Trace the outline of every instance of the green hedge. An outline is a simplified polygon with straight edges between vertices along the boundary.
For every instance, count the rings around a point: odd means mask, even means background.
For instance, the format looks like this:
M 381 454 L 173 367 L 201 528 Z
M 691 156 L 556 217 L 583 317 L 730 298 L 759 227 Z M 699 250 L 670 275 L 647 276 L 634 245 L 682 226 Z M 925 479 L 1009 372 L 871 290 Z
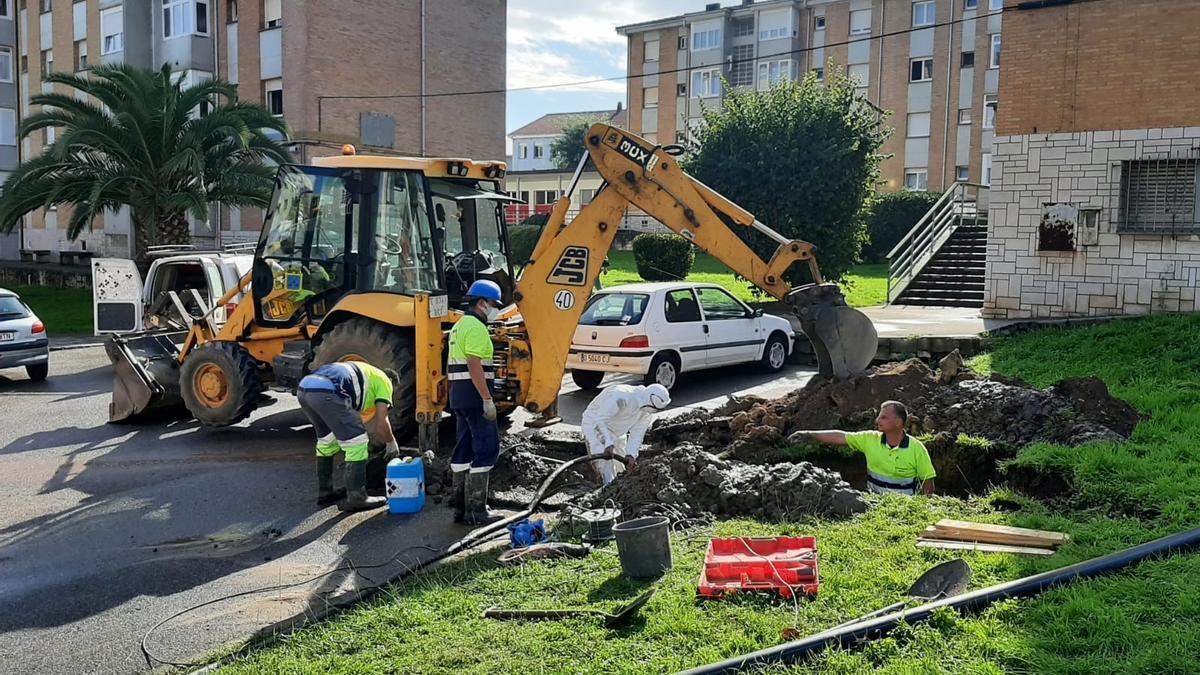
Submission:
M 863 208 L 862 217 L 867 226 L 869 242 L 862 251 L 863 262 L 885 263 L 887 254 L 942 196 L 935 192 L 901 191 L 899 192 L 878 194 Z
M 522 224 L 510 228 L 508 234 L 511 251 L 512 263 L 517 266 L 524 265 L 531 256 L 541 231 L 540 226 Z
M 672 281 L 685 279 L 690 272 L 695 259 L 695 253 L 692 244 L 678 235 L 645 233 L 637 236 L 633 241 L 632 247 L 639 276 L 646 281 Z

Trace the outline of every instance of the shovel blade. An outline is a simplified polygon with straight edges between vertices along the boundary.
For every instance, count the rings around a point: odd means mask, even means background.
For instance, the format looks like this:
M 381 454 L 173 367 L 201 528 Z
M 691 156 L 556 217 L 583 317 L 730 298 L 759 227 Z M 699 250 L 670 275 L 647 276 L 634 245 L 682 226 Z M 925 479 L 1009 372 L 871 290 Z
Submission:
M 172 338 L 178 334 L 155 333 L 113 336 L 104 346 L 112 364 L 114 380 L 110 405 L 110 422 L 120 422 L 129 420 L 149 411 L 182 406 L 178 377 L 179 373 L 178 350 Z
M 919 577 L 908 590 L 907 595 L 914 598 L 925 599 L 932 599 L 957 596 L 966 590 L 972 577 L 972 570 L 964 559 L 955 559 L 940 564 L 928 570 Z
M 818 371 L 821 376 L 843 379 L 866 370 L 876 355 L 878 348 L 878 334 L 873 324 L 865 314 L 847 305 L 840 288 L 833 284 L 820 284 L 801 287 L 789 294 L 787 299 L 797 313 L 803 332 L 811 343 L 818 362 Z

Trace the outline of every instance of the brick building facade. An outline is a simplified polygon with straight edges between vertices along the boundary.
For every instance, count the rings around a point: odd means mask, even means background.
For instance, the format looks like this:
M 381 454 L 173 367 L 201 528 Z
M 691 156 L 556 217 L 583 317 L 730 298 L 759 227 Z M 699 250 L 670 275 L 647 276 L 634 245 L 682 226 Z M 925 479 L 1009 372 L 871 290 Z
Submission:
M 1005 15 L 1005 56 L 999 93 L 1003 101 L 994 152 L 984 315 L 1001 318 L 1079 317 L 1196 310 L 1200 275 L 1200 88 L 1193 83 L 1200 64 L 1200 4 L 1191 0 L 1127 0 L 1123 2 L 1082 2 L 1024 9 L 1011 0 Z

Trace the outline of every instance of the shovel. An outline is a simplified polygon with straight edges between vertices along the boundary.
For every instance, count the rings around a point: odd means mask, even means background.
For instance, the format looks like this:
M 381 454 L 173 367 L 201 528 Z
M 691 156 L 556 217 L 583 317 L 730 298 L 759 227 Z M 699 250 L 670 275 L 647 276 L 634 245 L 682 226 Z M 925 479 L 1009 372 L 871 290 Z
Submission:
M 928 602 L 961 594 L 968 587 L 972 574 L 970 566 L 962 559 L 954 559 L 940 564 L 926 571 L 906 591 L 907 599 L 888 606 L 838 625 L 834 629 L 841 628 L 900 609 L 912 601 Z
M 598 615 L 604 617 L 604 628 L 616 628 L 630 623 L 636 616 L 641 607 L 645 605 L 655 593 L 654 589 L 650 589 L 631 602 L 618 608 L 613 615 L 597 609 L 581 608 L 559 609 L 504 609 L 490 608 L 484 611 L 483 617 L 495 619 L 558 619 L 584 615 Z

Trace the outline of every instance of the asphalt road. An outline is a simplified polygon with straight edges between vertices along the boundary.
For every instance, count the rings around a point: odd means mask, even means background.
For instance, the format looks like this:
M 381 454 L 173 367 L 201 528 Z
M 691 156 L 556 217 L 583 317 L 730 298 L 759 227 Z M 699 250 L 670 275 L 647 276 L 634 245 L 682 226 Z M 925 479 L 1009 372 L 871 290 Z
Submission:
M 111 375 L 101 347 L 53 352 L 50 379 L 40 384 L 26 380 L 23 371 L 0 371 L 0 671 L 7 673 L 96 672 L 131 673 L 149 669 L 138 643 L 148 629 L 176 612 L 238 592 L 302 581 L 332 571 L 303 585 L 216 602 L 163 625 L 148 641 L 153 654 L 169 661 L 188 661 L 263 628 L 323 606 L 332 597 L 348 597 L 391 576 L 433 551 L 455 540 L 466 531 L 450 522 L 449 510 L 433 504 L 416 516 L 390 516 L 384 512 L 344 515 L 332 507 L 315 511 L 310 429 L 291 396 L 283 395 L 235 428 L 205 429 L 186 419 L 166 419 L 136 426 L 106 424 Z M 674 395 L 675 407 L 716 406 L 733 392 L 776 396 L 802 385 L 812 372 L 790 366 L 775 379 L 740 366 L 684 376 Z M 575 425 L 592 394 L 578 390 L 566 377 L 559 410 L 567 426 Z M 352 562 L 361 572 L 336 571 Z M 517 431 L 525 415 L 514 414 Z M 634 381 L 624 376 L 606 382 Z

